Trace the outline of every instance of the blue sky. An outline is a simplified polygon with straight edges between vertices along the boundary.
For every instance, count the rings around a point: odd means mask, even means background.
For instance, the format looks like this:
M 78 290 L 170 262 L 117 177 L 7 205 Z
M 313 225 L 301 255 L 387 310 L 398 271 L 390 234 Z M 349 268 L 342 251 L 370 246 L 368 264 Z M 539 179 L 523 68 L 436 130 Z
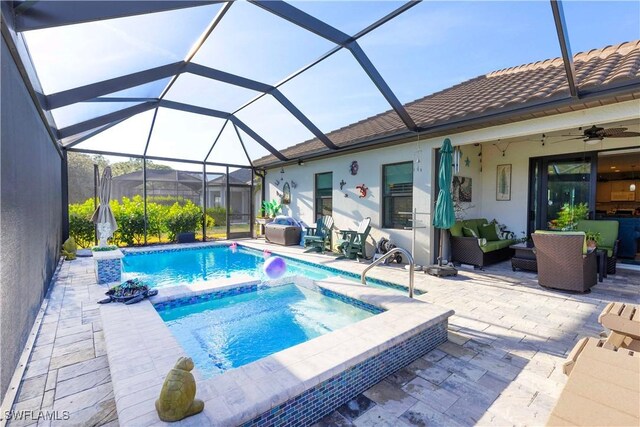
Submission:
M 494 70 L 559 56 L 560 52 L 548 1 L 440 2 L 424 1 L 407 12 L 362 38 L 359 43 L 402 102 L 407 102 Z M 26 33 L 27 42 L 45 93 L 52 93 L 183 59 L 219 9 L 220 4 L 156 14 L 63 27 Z M 331 43 L 249 4 L 239 3 L 234 5 L 195 57 L 194 62 L 273 84 L 315 59 L 332 47 Z M 322 130 L 327 132 L 389 109 L 388 105 L 349 53 L 344 50 L 282 86 L 282 92 Z M 573 53 L 640 38 L 640 1 L 564 1 L 564 8 Z M 221 120 L 161 110 L 148 154 L 177 156 L 192 159 L 202 158 L 222 126 Z M 282 148 L 308 139 L 312 135 L 268 95 L 237 115 L 275 147 Z M 390 1 L 322 2 L 301 1 L 292 4 L 345 32 L 353 34 L 403 3 Z M 254 92 L 183 74 L 166 98 L 231 112 L 255 96 Z M 144 114 L 114 127 L 80 146 L 97 149 L 101 147 L 126 152 L 139 152 L 145 145 L 147 132 L 136 128 L 149 126 L 150 114 Z M 130 105 L 85 103 L 53 111 L 60 127 Z M 233 128 L 227 128 L 210 159 L 246 163 Z M 157 96 L 167 83 L 165 79 L 117 95 Z M 267 152 L 242 133 L 253 158 Z

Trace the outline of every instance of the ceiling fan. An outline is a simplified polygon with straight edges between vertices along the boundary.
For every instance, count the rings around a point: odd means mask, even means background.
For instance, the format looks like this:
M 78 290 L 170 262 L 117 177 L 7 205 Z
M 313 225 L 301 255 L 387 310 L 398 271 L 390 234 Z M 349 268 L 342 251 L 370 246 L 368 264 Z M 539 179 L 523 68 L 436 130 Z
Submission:
M 573 137 L 553 142 L 556 143 L 571 140 L 577 140 L 581 139 L 588 144 L 595 144 L 602 141 L 606 138 L 622 138 L 640 136 L 640 132 L 627 131 L 628 128 L 623 127 L 609 128 L 598 127 L 594 125 L 583 130 L 583 135 L 579 136 L 573 135 L 560 135 L 563 137 Z M 582 131 L 582 128 L 578 129 Z

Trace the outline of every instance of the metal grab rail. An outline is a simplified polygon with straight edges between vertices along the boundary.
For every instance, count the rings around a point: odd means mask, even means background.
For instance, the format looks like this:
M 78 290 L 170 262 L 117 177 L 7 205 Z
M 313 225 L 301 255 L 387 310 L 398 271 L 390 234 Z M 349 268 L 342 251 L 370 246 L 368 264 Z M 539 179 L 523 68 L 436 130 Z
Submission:
M 410 268 L 409 269 L 410 278 L 409 279 L 409 298 L 413 298 L 414 290 L 414 260 L 412 256 L 409 252 L 401 248 L 397 247 L 392 249 L 381 257 L 377 259 L 368 266 L 364 270 L 361 275 L 361 283 L 366 285 L 366 273 L 371 269 L 382 262 L 388 258 L 392 255 L 399 252 L 403 255 L 408 259 Z

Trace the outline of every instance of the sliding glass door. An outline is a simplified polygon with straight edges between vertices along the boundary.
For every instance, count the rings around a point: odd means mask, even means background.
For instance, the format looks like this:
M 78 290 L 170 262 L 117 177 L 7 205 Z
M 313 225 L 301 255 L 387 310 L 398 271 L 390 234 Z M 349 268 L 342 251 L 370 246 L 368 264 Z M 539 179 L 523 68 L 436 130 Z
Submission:
M 560 156 L 531 159 L 530 172 L 529 233 L 531 233 L 537 229 L 561 228 L 562 224 L 558 227 L 559 212 L 566 206 L 573 210 L 579 209 L 585 206 L 589 212 L 589 217 L 593 217 L 595 206 L 596 157 L 592 154 Z

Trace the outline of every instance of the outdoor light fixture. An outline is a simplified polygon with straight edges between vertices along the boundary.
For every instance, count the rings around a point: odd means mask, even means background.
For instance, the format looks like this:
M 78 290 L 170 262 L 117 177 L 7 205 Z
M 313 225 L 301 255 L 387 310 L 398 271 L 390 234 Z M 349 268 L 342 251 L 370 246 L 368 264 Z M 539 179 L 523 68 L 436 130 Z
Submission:
M 299 159 L 298 161 L 298 165 L 301 166 L 303 166 L 305 162 L 304 161 L 303 159 Z

